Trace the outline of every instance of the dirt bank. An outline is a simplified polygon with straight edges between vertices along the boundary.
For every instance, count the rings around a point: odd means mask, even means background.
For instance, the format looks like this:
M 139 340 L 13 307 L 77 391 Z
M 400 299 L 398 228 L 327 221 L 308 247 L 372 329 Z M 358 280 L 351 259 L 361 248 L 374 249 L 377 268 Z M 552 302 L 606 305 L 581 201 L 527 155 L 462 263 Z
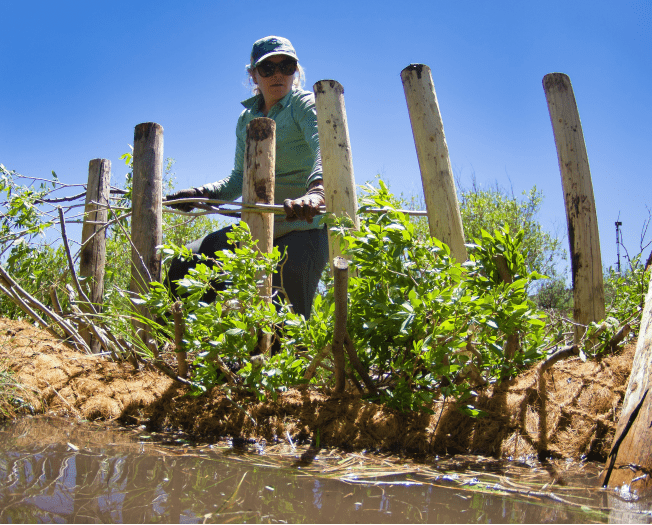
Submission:
M 135 372 L 131 365 L 76 353 L 47 333 L 27 323 L 0 319 L 0 369 L 11 369 L 22 388 L 19 394 L 24 401 L 22 409 L 88 419 L 119 419 L 126 423 L 146 424 L 152 429 L 179 429 L 206 440 L 226 436 L 273 441 L 289 434 L 293 440 L 319 440 L 322 446 L 364 449 L 400 450 L 441 454 L 464 453 L 516 457 L 546 451 L 556 456 L 578 459 L 583 456 L 604 461 L 611 444 L 636 345 L 630 344 L 618 354 L 598 361 L 583 362 L 577 357 L 557 363 L 544 376 L 544 384 L 539 383 L 537 372 L 530 371 L 509 382 L 482 392 L 474 404 L 489 414 L 475 420 L 460 413 L 452 403 L 436 403 L 434 415 L 404 414 L 367 402 L 354 395 L 333 398 L 307 388 L 294 390 L 280 396 L 277 402 L 259 403 L 254 398 L 242 397 L 235 399 L 237 406 L 216 389 L 200 397 L 187 396 L 188 390 L 154 369 Z

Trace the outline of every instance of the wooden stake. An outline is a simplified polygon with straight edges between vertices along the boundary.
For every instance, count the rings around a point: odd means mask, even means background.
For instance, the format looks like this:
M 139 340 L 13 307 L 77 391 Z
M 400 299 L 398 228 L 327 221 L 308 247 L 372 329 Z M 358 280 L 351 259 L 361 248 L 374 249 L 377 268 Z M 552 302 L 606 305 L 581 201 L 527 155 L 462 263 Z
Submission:
M 175 349 L 178 365 L 178 377 L 186 378 L 188 374 L 188 367 L 186 357 L 187 357 L 183 342 L 183 337 L 185 330 L 185 325 L 183 313 L 183 303 L 180 301 L 176 301 L 172 307 L 172 311 L 174 323 L 175 335 Z
M 342 257 L 335 257 L 332 264 L 334 275 L 334 301 L 335 305 L 334 320 L 334 328 L 332 349 L 335 368 L 335 385 L 334 392 L 338 394 L 343 392 L 345 387 L 345 362 L 344 345 L 347 333 L 347 313 L 348 291 L 348 261 Z
M 155 123 L 143 123 L 135 126 L 133 164 L 132 215 L 131 235 L 132 239 L 130 291 L 135 294 L 144 293 L 148 290 L 150 282 L 161 281 L 161 256 L 156 247 L 162 243 L 162 185 L 163 163 L 163 127 Z M 147 345 L 149 339 L 149 327 L 143 323 L 134 320 L 133 326 Z M 146 308 L 139 305 L 135 307 L 143 317 L 151 317 Z
M 439 107 L 430 68 L 422 64 L 412 64 L 401 71 L 401 75 L 420 167 L 425 200 L 428 213 L 430 235 L 440 240 L 448 245 L 454 258 L 461 263 L 467 260 L 467 256 L 462 221 Z
M 652 420 L 652 351 L 652 287 L 649 282 L 636 350 L 629 380 L 610 453 L 601 479 L 602 485 L 614 488 L 626 484 L 632 492 L 636 491 L 640 497 L 649 497 L 652 493 L 652 428 L 650 424 Z
M 575 326 L 574 340 L 577 344 L 583 335 L 587 324 L 605 319 L 605 305 L 602 266 L 597 217 L 587 153 L 575 97 L 569 77 L 562 73 L 552 73 L 544 76 L 543 84 L 553 129 L 561 174 L 566 210 L 574 295 L 574 321 L 582 326 Z
M 261 117 L 252 120 L 247 126 L 244 166 L 242 201 L 246 204 L 274 204 L 276 139 L 275 135 L 276 123 L 272 119 Z M 242 220 L 248 224 L 252 237 L 261 253 L 269 254 L 273 248 L 274 218 L 273 214 L 242 210 Z M 259 277 L 263 279 L 259 290 L 260 296 L 267 302 L 271 302 L 272 294 L 272 274 Z M 259 350 L 263 353 L 267 353 L 271 345 L 271 334 L 263 333 L 259 343 Z
M 334 80 L 320 80 L 313 86 L 317 110 L 317 118 L 327 212 L 332 213 L 337 216 L 347 216 L 353 219 L 354 228 L 359 229 L 358 207 L 349 135 L 344 100 L 344 90 L 341 84 Z M 331 262 L 335 257 L 342 256 L 342 248 L 335 236 L 329 235 L 329 253 Z
M 94 159 L 89 162 L 89 174 L 86 194 L 84 222 L 82 230 L 82 245 L 80 257 L 80 275 L 85 281 L 86 293 L 97 314 L 101 311 L 104 287 L 104 273 L 106 258 L 106 235 L 99 231 L 104 228 L 108 217 L 108 206 L 110 191 L 111 162 L 106 159 Z M 98 353 L 102 350 L 100 343 L 94 336 L 89 328 L 83 328 L 80 332 L 94 353 Z M 81 304 L 83 312 L 91 313 L 91 309 Z

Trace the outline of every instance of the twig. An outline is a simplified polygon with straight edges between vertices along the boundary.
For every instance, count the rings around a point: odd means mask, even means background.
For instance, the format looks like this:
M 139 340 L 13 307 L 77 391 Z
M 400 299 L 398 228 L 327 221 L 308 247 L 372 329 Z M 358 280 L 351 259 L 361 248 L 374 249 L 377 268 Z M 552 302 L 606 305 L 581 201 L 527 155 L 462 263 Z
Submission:
M 76 315 L 79 317 L 81 322 L 89 329 L 98 340 L 103 349 L 108 353 L 117 361 L 118 357 L 113 349 L 109 345 L 107 340 L 101 329 L 91 322 L 86 314 L 76 305 L 71 301 L 71 307 Z
M 145 269 L 147 273 L 147 281 L 152 283 L 153 279 L 149 271 L 148 266 L 144 261 L 141 255 L 136 247 L 133 242 L 130 235 L 126 232 L 124 227 L 119 220 L 117 223 L 119 227 L 120 227 L 123 233 L 138 257 L 141 263 L 141 267 Z M 107 204 L 108 209 L 111 210 L 110 204 Z M 138 276 L 142 278 L 142 274 Z
M 178 364 L 178 373 L 180 377 L 187 377 L 188 371 L 188 367 L 186 359 L 186 352 L 183 347 L 183 337 L 185 330 L 183 314 L 183 307 L 181 301 L 176 301 L 172 307 L 172 312 L 174 320 L 175 338 L 175 348 Z
M 562 359 L 573 356 L 579 355 L 579 345 L 572 345 L 572 346 L 563 348 L 555 353 L 549 357 L 539 365 L 539 369 L 540 373 L 541 373 L 553 366 L 557 362 Z
M 93 314 L 98 314 L 94 306 L 84 292 L 78 280 L 69 246 L 65 225 L 65 220 L 61 206 L 57 207 L 59 216 L 62 236 L 62 241 L 67 258 L 72 280 L 79 295 L 85 304 Z
M 619 330 L 612 338 L 609 342 L 608 345 L 612 352 L 614 352 L 619 344 L 628 336 L 631 331 L 631 327 L 630 324 L 624 324 Z
M 24 313 L 33 318 L 37 325 L 42 328 L 51 331 L 47 323 L 23 301 L 6 280 L 0 278 L 0 290 L 6 295 L 18 306 L 19 306 Z M 58 333 L 56 337 L 59 337 Z M 4 286 L 6 283 L 7 287 Z
M 219 355 L 216 355 L 214 359 L 220 370 L 225 376 L 227 380 L 230 385 L 235 386 L 236 382 L 235 375 L 231 371 L 226 365 Z
M 86 196 L 86 190 L 76 195 L 68 197 L 63 197 L 51 199 L 35 199 L 34 203 L 43 203 L 52 204 L 56 203 L 73 201 Z
M 308 381 L 314 377 L 317 368 L 320 364 L 323 359 L 330 354 L 332 350 L 332 345 L 328 344 L 318 352 L 312 360 L 304 373 L 304 380 Z
M 63 311 L 59 301 L 58 296 L 56 290 L 56 285 L 52 284 L 49 288 L 50 297 L 53 305 L 53 307 L 57 314 L 62 316 L 63 315 Z
M 174 371 L 161 361 L 157 361 L 153 360 L 154 361 L 147 361 L 145 365 L 150 365 L 154 367 L 159 370 L 172 379 L 183 384 L 187 386 L 192 386 L 192 383 L 186 379 L 178 376 Z
M 32 306 L 36 308 L 61 327 L 67 335 L 71 337 L 78 345 L 88 353 L 91 353 L 90 349 L 77 330 L 70 325 L 71 324 L 48 308 L 27 292 L 19 285 L 15 281 L 4 268 L 0 264 L 0 275 L 7 282 L 17 295 L 20 294 L 21 299 L 29 301 Z M 56 337 L 60 337 L 57 333 Z
M 360 376 L 368 390 L 373 394 L 377 394 L 376 386 L 359 359 L 352 340 L 347 330 L 345 334 L 344 344 L 351 363 Z

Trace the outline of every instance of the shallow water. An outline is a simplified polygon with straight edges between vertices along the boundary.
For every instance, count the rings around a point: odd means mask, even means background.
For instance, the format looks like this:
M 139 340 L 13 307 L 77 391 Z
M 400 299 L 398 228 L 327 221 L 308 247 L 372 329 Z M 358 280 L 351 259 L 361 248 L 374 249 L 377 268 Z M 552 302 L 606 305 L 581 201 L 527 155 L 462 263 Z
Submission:
M 145 427 L 127 428 L 36 416 L 0 425 L 0 522 L 111 523 L 287 522 L 380 523 L 388 522 L 523 523 L 652 522 L 652 503 L 594 487 L 602 465 L 591 463 L 516 461 L 500 461 L 472 456 L 413 460 L 377 454 L 351 453 L 297 446 L 289 440 L 272 446 L 261 444 L 191 444 L 183 434 L 160 434 L 147 432 Z

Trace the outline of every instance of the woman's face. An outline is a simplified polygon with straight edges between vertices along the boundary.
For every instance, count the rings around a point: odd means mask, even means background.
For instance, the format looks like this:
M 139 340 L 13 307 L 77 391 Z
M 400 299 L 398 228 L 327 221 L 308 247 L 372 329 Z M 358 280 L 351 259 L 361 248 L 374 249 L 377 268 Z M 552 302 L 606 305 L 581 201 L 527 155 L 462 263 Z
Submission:
M 272 76 L 266 77 L 261 76 L 256 67 L 252 74 L 253 81 L 258 86 L 265 101 L 267 111 L 291 91 L 294 80 L 294 75 L 285 75 L 277 68 Z M 277 55 L 266 59 L 265 62 L 270 62 L 277 64 L 289 58 L 283 55 Z

